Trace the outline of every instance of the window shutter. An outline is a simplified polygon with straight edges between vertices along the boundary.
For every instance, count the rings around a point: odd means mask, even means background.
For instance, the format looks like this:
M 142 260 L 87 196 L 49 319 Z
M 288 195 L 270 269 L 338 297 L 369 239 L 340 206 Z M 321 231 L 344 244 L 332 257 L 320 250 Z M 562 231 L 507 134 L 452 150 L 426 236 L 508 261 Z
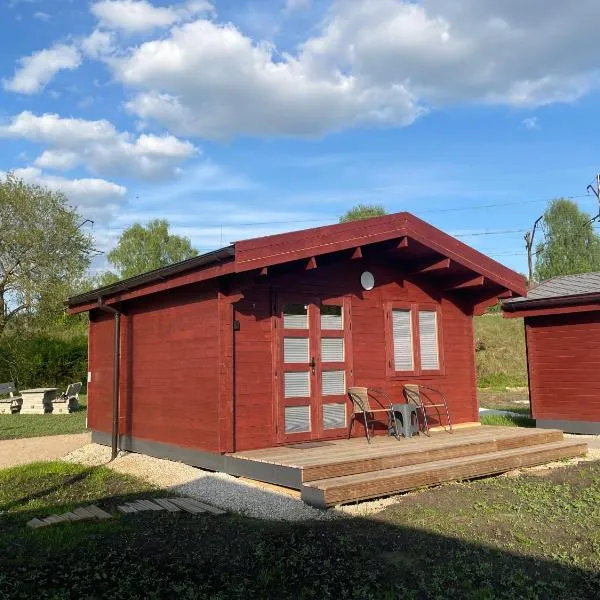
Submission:
M 322 362 L 344 362 L 344 342 L 343 338 L 322 338 L 321 343 L 321 358 Z
M 343 314 L 341 306 L 328 306 L 321 306 L 321 312 L 320 321 L 322 330 L 343 330 Z
M 419 330 L 420 344 L 421 370 L 439 370 L 439 353 L 437 327 L 437 313 L 434 311 L 419 311 Z
M 323 404 L 323 429 L 337 429 L 346 427 L 346 404 Z
M 308 338 L 284 338 L 284 362 L 287 364 L 300 363 L 305 364 L 309 362 L 309 342 Z
M 295 433 L 310 432 L 310 407 L 306 406 L 294 406 L 285 408 L 285 432 L 289 434 Z
M 400 310 L 394 309 L 392 312 L 392 325 L 394 352 L 394 366 L 396 371 L 410 371 L 414 370 L 413 346 L 412 335 L 412 322 L 410 310 Z
M 310 397 L 310 380 L 308 371 L 301 371 L 299 372 L 286 372 L 284 375 L 284 398 L 303 398 Z
M 346 395 L 345 382 L 345 371 L 322 371 L 322 396 L 341 395 Z

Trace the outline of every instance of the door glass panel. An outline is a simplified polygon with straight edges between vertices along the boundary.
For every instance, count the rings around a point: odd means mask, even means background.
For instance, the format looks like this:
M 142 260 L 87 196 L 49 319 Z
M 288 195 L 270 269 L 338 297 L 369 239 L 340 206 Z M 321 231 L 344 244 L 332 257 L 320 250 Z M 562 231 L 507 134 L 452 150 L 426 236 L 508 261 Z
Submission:
M 306 398 L 310 397 L 310 380 L 308 371 L 302 371 L 298 372 L 284 372 L 284 394 L 285 398 Z
M 323 404 L 323 429 L 337 429 L 346 427 L 346 404 Z
M 322 371 L 322 396 L 339 395 L 345 395 L 346 392 L 345 387 L 345 372 L 342 370 L 338 371 Z
M 309 362 L 309 338 L 284 338 L 284 362 L 288 364 L 293 363 L 300 363 L 305 364 Z
M 294 406 L 285 408 L 285 432 L 289 434 L 292 433 L 310 432 L 310 406 Z
M 331 306 L 321 306 L 321 316 L 320 318 L 322 330 L 343 330 L 343 323 L 342 306 Z
M 321 360 L 324 362 L 344 362 L 344 342 L 343 338 L 322 338 L 321 343 Z
M 283 323 L 285 329 L 308 329 L 308 306 L 304 304 L 286 304 L 283 308 Z

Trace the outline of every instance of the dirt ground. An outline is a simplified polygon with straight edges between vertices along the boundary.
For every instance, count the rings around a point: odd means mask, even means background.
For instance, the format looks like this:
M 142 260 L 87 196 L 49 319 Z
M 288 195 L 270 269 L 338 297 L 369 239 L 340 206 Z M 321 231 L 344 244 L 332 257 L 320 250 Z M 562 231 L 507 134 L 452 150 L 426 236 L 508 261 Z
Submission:
M 497 409 L 500 408 L 506 409 L 529 408 L 529 397 L 527 388 L 517 388 L 504 391 L 498 391 L 482 389 L 478 390 L 478 398 L 480 407 Z
M 54 460 L 60 458 L 66 454 L 82 446 L 90 443 L 91 437 L 89 433 L 75 434 L 48 436 L 42 437 L 0 441 L 0 469 L 6 468 L 17 465 L 39 461 Z

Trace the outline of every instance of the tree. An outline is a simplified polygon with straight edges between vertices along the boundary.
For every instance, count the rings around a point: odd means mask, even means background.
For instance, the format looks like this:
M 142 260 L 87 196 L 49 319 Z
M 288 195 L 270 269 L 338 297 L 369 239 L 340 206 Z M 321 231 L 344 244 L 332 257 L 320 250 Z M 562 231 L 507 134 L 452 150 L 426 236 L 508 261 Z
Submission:
M 545 241 L 537 245 L 535 270 L 536 278 L 539 281 L 555 276 L 583 273 L 600 270 L 600 237 L 594 232 L 590 215 L 580 210 L 574 202 L 563 198 L 553 200 L 545 212 L 543 218 L 545 234 Z
M 116 269 L 117 273 L 105 273 L 102 278 L 103 283 L 107 284 L 120 279 L 124 279 L 159 268 L 196 256 L 198 252 L 192 246 L 188 238 L 169 233 L 169 221 L 156 219 L 151 221 L 145 226 L 134 224 L 123 232 L 115 248 L 109 252 L 107 257 L 110 264 Z
M 54 192 L 39 186 L 27 184 L 10 174 L 0 183 L 0 338 L 9 325 L 35 318 L 58 318 L 63 312 L 63 302 L 83 277 L 90 263 L 90 254 L 93 249 L 92 238 L 81 229 L 82 217 L 67 203 L 67 199 L 61 192 Z
M 384 207 L 380 205 L 358 204 L 349 210 L 342 216 L 339 218 L 339 222 L 342 223 L 386 215 L 387 213 Z

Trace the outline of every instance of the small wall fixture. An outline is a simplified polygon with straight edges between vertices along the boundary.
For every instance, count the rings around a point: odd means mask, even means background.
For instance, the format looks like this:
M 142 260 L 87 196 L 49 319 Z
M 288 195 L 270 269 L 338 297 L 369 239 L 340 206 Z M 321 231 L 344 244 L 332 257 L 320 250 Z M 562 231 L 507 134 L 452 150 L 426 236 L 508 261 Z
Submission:
M 366 271 L 362 273 L 360 280 L 363 289 L 368 291 L 373 289 L 375 284 L 375 280 L 373 275 L 370 271 Z

